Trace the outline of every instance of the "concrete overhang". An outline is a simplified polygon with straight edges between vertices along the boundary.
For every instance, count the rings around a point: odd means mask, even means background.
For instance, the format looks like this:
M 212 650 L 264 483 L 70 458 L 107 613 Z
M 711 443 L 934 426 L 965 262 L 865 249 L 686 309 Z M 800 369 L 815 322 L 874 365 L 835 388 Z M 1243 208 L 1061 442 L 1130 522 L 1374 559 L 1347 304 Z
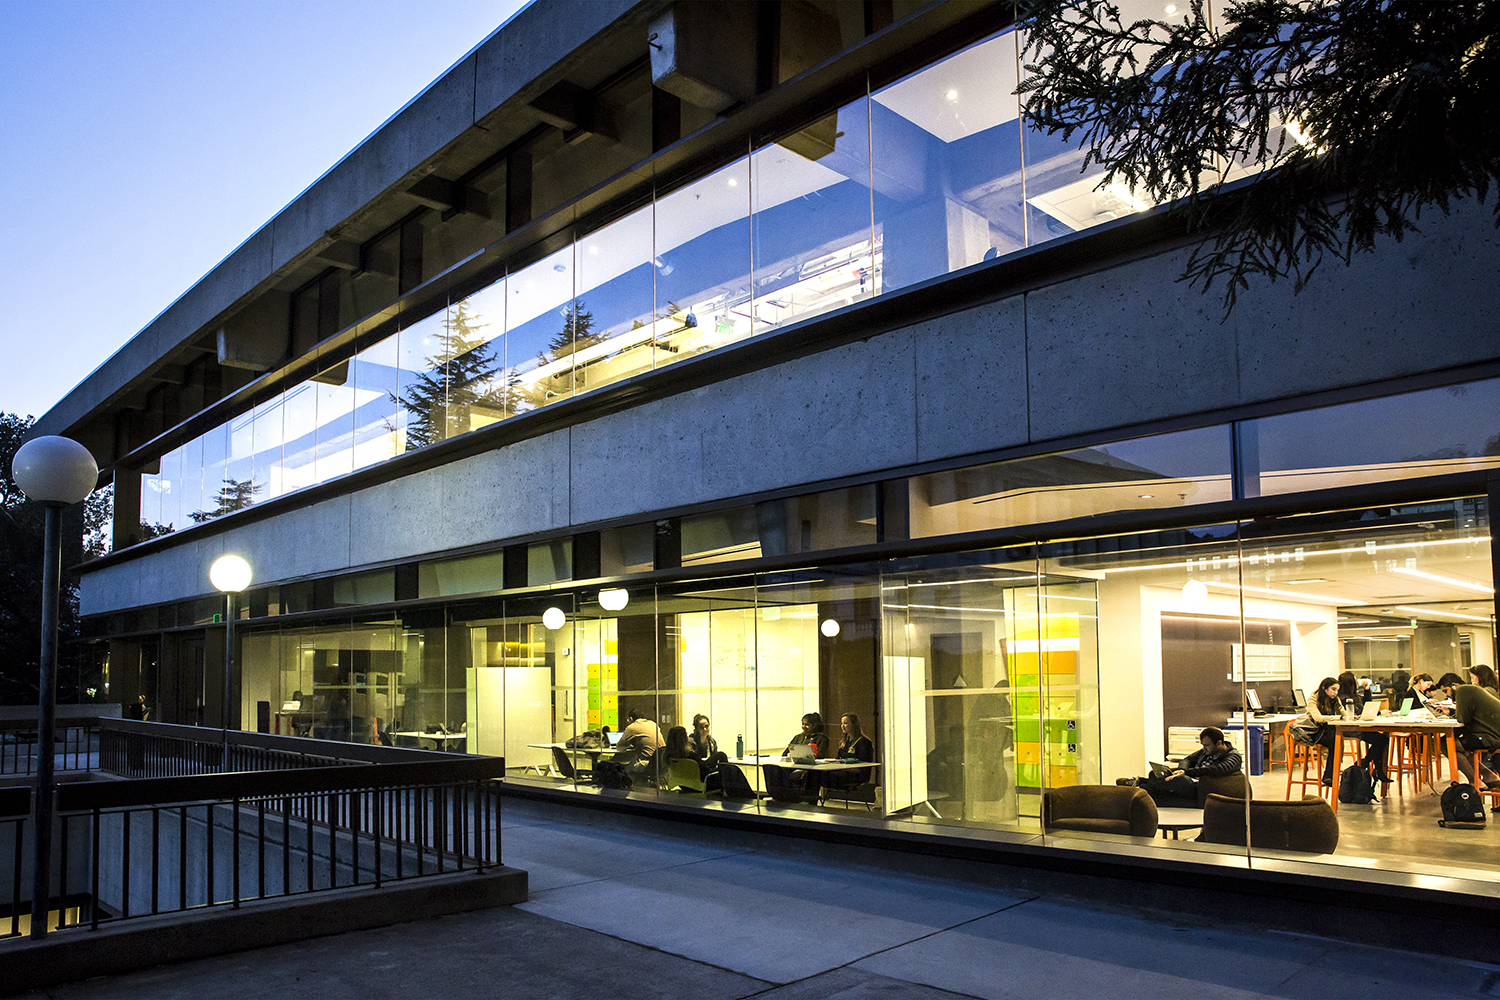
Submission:
M 111 449 L 98 422 L 116 408 L 140 407 L 138 396 L 197 355 L 218 350 L 219 332 L 237 312 L 308 263 L 348 268 L 350 243 L 341 233 L 350 223 L 384 203 L 411 207 L 408 189 L 415 187 L 430 200 L 436 192 L 481 209 L 469 192 L 429 180 L 455 148 L 503 145 L 511 131 L 518 135 L 535 126 L 539 116 L 529 105 L 588 62 L 590 75 L 613 58 L 628 63 L 634 48 L 644 48 L 645 29 L 667 0 L 539 0 L 520 11 L 382 125 L 170 305 L 36 421 L 31 435 L 62 434 L 78 438 L 98 451 Z M 254 371 L 269 362 L 265 356 L 245 358 L 236 353 L 231 334 L 229 355 Z

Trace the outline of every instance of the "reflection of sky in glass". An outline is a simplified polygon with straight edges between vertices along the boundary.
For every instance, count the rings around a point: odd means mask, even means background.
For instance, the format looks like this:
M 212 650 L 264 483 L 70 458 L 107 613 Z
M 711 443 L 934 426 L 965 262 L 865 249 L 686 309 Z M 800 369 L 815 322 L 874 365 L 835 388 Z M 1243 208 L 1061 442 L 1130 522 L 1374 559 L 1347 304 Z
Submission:
M 1482 456 L 1500 435 L 1500 378 L 1464 385 L 1444 387 L 1265 418 L 1250 422 L 1258 437 L 1260 469 L 1264 470 L 1332 467 L 1443 458 Z
M 1231 470 L 1230 434 L 1227 424 L 1112 443 L 1108 445 L 1063 453 L 1067 457 L 1094 463 L 1143 470 L 1170 478 L 1188 478 L 1229 474 Z

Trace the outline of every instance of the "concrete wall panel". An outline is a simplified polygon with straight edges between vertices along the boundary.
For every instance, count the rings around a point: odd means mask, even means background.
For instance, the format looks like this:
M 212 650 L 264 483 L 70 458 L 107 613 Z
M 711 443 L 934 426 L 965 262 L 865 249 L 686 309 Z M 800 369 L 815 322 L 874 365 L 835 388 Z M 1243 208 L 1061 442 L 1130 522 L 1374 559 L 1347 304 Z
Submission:
M 577 523 L 622 516 L 671 505 L 694 503 L 909 463 L 916 457 L 911 331 L 898 331 L 725 381 L 597 420 L 574 429 L 573 521 Z
M 1500 287 L 1500 235 L 1494 227 L 1492 213 L 1484 206 L 1466 202 L 1452 217 L 1430 212 L 1421 222 L 1422 235 L 1382 243 L 1375 254 L 1356 257 L 1349 268 L 1327 261 L 1303 294 L 1293 295 L 1290 283 L 1254 284 L 1230 318 L 1238 346 L 1239 396 L 1246 401 L 1268 400 L 1488 360 L 1500 356 L 1500 305 L 1493 292 Z
M 1165 255 L 1143 259 L 1026 294 L 1027 366 L 1031 413 L 1031 439 L 1039 441 L 1195 412 L 1239 403 L 1236 387 L 1236 344 L 1232 327 L 1222 324 L 1217 299 L 1198 294 L 1175 282 L 1181 263 L 1175 256 Z
M 570 523 L 568 515 L 570 431 L 564 430 L 533 438 L 458 462 L 442 472 L 446 548 L 485 543 L 526 534 L 566 527 Z
M 1024 298 L 1018 296 L 912 326 L 915 367 L 917 460 L 922 462 L 1024 444 L 1029 441 Z

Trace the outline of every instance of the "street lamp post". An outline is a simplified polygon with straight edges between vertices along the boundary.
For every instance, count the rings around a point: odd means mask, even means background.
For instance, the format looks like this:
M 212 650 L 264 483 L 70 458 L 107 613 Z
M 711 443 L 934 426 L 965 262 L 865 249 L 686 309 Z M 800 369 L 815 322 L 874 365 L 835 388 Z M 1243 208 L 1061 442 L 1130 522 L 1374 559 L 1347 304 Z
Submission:
M 236 614 L 235 595 L 248 587 L 252 577 L 251 567 L 241 556 L 226 553 L 211 565 L 209 572 L 210 580 L 215 588 L 226 594 L 224 679 L 223 684 L 222 723 L 223 727 L 222 742 L 221 771 L 229 770 L 228 737 L 228 720 L 231 692 L 231 674 L 233 663 L 233 633 Z
M 95 489 L 99 468 L 88 450 L 77 442 L 58 436 L 42 436 L 26 442 L 15 454 L 12 466 L 12 478 L 27 497 L 42 504 L 44 512 L 44 543 L 39 674 L 38 745 L 35 806 L 36 824 L 30 934 L 34 939 L 46 936 L 51 887 L 50 853 L 54 798 L 54 766 L 57 663 L 61 564 L 61 512 L 68 506 L 83 500 Z

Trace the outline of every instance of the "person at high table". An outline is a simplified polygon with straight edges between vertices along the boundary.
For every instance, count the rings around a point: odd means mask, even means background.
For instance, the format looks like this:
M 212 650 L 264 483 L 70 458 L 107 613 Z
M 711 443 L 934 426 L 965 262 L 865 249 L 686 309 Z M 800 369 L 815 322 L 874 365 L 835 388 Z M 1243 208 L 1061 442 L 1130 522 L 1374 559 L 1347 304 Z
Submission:
M 775 801 L 787 802 L 816 801 L 820 784 L 818 775 L 807 770 L 786 768 L 775 765 L 767 765 L 762 769 L 768 792 Z M 804 715 L 801 721 L 802 731 L 791 740 L 783 751 L 782 757 L 790 756 L 794 747 L 807 746 L 811 748 L 814 758 L 828 758 L 831 743 L 820 714 L 815 711 Z
M 1353 734 L 1367 746 L 1366 752 L 1358 764 L 1372 769 L 1372 779 L 1377 782 L 1389 782 L 1385 766 L 1390 737 L 1384 733 L 1360 731 Z M 1346 718 L 1358 718 L 1365 707 L 1365 702 L 1356 683 L 1355 675 L 1348 670 L 1339 675 L 1339 699 L 1345 710 Z
M 1457 767 L 1470 784 L 1477 784 L 1472 760 L 1468 752 L 1500 750 L 1500 701 L 1484 687 L 1474 684 L 1464 684 L 1458 674 L 1448 673 L 1439 680 L 1438 687 L 1452 700 L 1454 717 L 1460 725 L 1455 734 L 1459 745 L 1466 753 L 1457 754 Z M 1500 776 L 1481 759 L 1478 777 L 1487 789 L 1500 788 Z
M 1140 787 L 1160 806 L 1196 805 L 1198 793 L 1197 778 L 1224 776 L 1242 771 L 1242 758 L 1236 749 L 1228 743 L 1223 732 L 1214 726 L 1201 730 L 1199 741 L 1202 748 L 1182 759 L 1178 767 L 1165 776 L 1155 775 L 1117 779 L 1116 784 Z
M 1330 723 L 1343 719 L 1343 711 L 1339 696 L 1340 681 L 1335 677 L 1325 677 L 1319 684 L 1315 697 L 1307 703 L 1305 716 L 1290 724 L 1288 730 L 1294 739 L 1303 744 L 1321 746 L 1325 749 L 1322 783 L 1325 787 L 1331 787 L 1333 783 L 1334 750 L 1337 746 L 1338 732 Z M 1403 687 L 1407 681 L 1403 671 L 1398 671 Z

